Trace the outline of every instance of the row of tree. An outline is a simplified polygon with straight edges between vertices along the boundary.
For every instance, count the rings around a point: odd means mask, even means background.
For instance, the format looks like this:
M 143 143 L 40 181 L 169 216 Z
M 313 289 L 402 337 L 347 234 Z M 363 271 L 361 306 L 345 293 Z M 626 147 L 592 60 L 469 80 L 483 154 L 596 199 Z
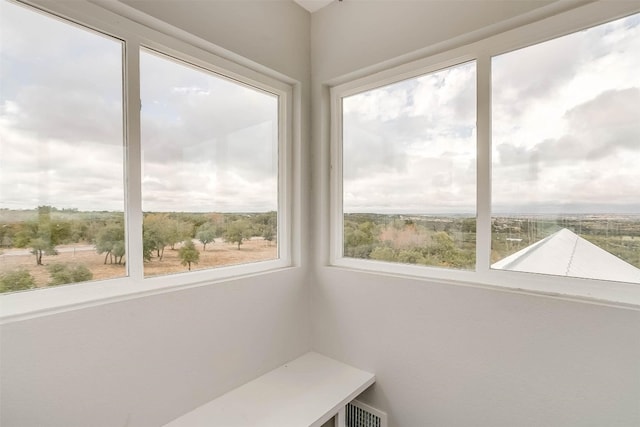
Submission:
M 211 219 L 197 226 L 192 223 L 172 216 L 172 214 L 158 213 L 149 214 L 145 216 L 143 226 L 143 256 L 146 261 L 150 261 L 154 256 L 162 260 L 165 248 L 169 247 L 173 250 L 177 244 L 182 243 L 190 248 L 194 239 L 202 243 L 202 250 L 206 251 L 207 245 L 215 243 L 216 239 L 222 239 L 226 242 L 236 244 L 239 251 L 244 242 L 255 236 L 261 237 L 270 244 L 276 237 L 277 218 L 275 212 L 271 213 L 241 216 L 237 215 L 229 215 L 215 216 Z
M 98 254 L 104 254 L 104 263 L 120 264 L 124 263 L 126 249 L 124 214 L 115 212 L 79 212 L 75 210 L 66 210 L 60 211 L 50 206 L 40 206 L 34 211 L 8 211 L 11 221 L 3 221 L 0 216 L 0 246 L 11 248 L 28 248 L 35 257 L 36 265 L 43 265 L 42 259 L 44 255 L 57 255 L 56 247 L 63 244 L 75 243 L 94 244 Z M 248 214 L 196 213 L 145 213 L 143 223 L 143 254 L 146 262 L 157 256 L 161 261 L 165 248 L 175 249 L 177 244 L 195 239 L 202 243 L 205 252 L 207 245 L 221 238 L 230 243 L 236 244 L 240 250 L 242 243 L 254 236 L 260 236 L 270 243 L 275 239 L 277 231 L 277 212 Z

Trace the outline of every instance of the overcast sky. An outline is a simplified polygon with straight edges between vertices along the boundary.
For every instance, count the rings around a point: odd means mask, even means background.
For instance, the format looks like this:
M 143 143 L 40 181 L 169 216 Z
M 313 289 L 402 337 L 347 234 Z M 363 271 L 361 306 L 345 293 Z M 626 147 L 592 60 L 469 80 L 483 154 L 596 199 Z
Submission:
M 141 56 L 142 143 L 143 165 L 143 211 L 251 212 L 277 210 L 277 126 L 278 100 L 276 96 L 246 87 L 145 50 Z
M 0 33 L 1 41 L 0 74 L 0 208 L 29 209 L 42 205 L 85 210 L 122 210 L 124 205 L 122 73 L 122 42 L 78 28 L 5 1 L 0 0 Z M 277 209 L 277 97 L 151 53 L 142 52 L 141 63 L 143 209 L 147 211 L 257 212 Z
M 492 63 L 493 113 L 493 185 L 493 213 L 640 213 L 640 15 L 627 18 L 545 43 L 495 57 Z M 456 67 L 370 91 L 344 99 L 344 211 L 349 212 L 412 213 L 473 213 L 475 209 L 475 69 L 472 63 Z
M 475 112 L 475 63 L 471 62 L 424 76 L 394 84 L 343 99 L 344 124 L 343 129 L 343 144 L 344 212 L 413 213 L 473 213 L 475 200 L 476 147 Z
M 640 17 L 634 16 L 493 59 L 493 200 L 495 212 L 640 212 Z M 32 208 L 43 204 L 83 210 L 123 210 L 122 43 L 72 26 L 0 0 L 0 143 L 0 208 Z M 141 58 L 143 165 L 143 209 L 150 211 L 265 211 L 277 208 L 277 98 L 144 51 Z M 344 207 L 347 212 L 475 213 L 476 134 L 475 125 L 475 65 L 469 63 L 344 99 Z

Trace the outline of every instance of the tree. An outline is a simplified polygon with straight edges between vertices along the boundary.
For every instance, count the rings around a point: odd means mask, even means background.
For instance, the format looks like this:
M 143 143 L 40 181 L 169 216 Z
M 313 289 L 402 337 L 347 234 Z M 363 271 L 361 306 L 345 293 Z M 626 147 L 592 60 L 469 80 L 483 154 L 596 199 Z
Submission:
M 197 264 L 199 260 L 199 253 L 194 244 L 192 240 L 187 240 L 181 248 L 180 248 L 178 253 L 181 260 L 181 265 L 188 265 L 189 272 L 191 269 L 191 264 L 193 263 Z
M 217 227 L 210 222 L 207 222 L 198 227 L 196 234 L 196 238 L 203 244 L 203 251 L 206 251 L 206 245 L 209 243 L 215 242 L 215 238 L 217 234 Z
M 382 247 L 378 246 L 370 253 L 370 259 L 384 261 L 394 262 L 397 260 L 397 256 L 395 252 L 391 247 L 385 246 Z
M 398 262 L 408 264 L 412 264 L 425 263 L 426 260 L 420 251 L 416 250 L 401 250 L 398 255 Z
M 104 265 L 106 264 L 108 259 L 110 259 L 110 264 L 114 262 L 113 256 L 117 264 L 121 264 L 123 256 L 125 255 L 124 234 L 124 225 L 121 223 L 112 223 L 107 225 L 99 231 L 98 231 L 95 244 L 97 253 L 100 254 L 105 253 Z
M 246 221 L 242 220 L 237 220 L 230 223 L 227 227 L 224 238 L 228 242 L 237 244 L 239 251 L 240 249 L 240 245 L 246 240 L 251 237 L 250 234 L 250 226 Z
M 169 219 L 169 226 L 167 235 L 168 239 L 167 242 L 172 250 L 175 250 L 175 244 L 176 244 L 192 237 L 193 237 L 193 225 L 190 223 L 185 221 L 174 219 Z
M 35 281 L 33 277 L 26 269 L 19 269 L 19 270 L 4 272 L 0 277 L 0 293 L 9 292 L 31 289 L 35 287 Z
M 31 252 L 36 258 L 36 265 L 42 265 L 42 259 L 43 255 L 57 255 L 56 246 L 70 237 L 70 225 L 67 223 L 53 223 L 51 220 L 51 211 L 56 209 L 49 206 L 41 206 L 37 208 L 38 218 L 37 222 L 31 222 L 25 223 L 17 238 L 16 246 L 21 247 L 31 247 Z
M 152 247 L 156 252 L 158 258 L 162 260 L 164 249 L 171 240 L 171 219 L 165 214 L 149 214 L 144 217 L 143 230 L 144 238 L 148 240 Z
M 148 235 L 147 233 L 143 233 L 143 260 L 146 261 L 151 261 L 151 259 L 153 255 L 154 246 L 155 244 Z
M 465 233 L 476 233 L 476 219 L 474 218 L 464 218 L 462 222 L 462 231 Z
M 12 224 L 3 224 L 0 227 L 0 247 L 12 247 L 14 238 Z
M 122 260 L 125 254 L 125 245 L 123 240 L 119 241 L 116 241 L 113 246 L 112 253 L 116 260 L 117 265 L 118 264 L 122 264 Z
M 446 260 L 452 256 L 456 249 L 454 240 L 447 232 L 441 231 L 434 234 L 432 241 L 432 247 L 435 254 Z
M 268 225 L 264 228 L 262 235 L 263 239 L 269 243 L 269 245 L 274 240 L 275 236 L 275 232 L 272 226 Z
M 370 254 L 374 247 L 374 244 L 378 242 L 378 232 L 375 225 L 370 220 L 359 224 L 352 221 L 345 221 L 344 228 L 344 252 L 346 256 L 360 258 L 369 258 Z
M 36 259 L 36 265 L 42 265 L 42 258 L 44 254 L 49 255 L 57 255 L 57 252 L 53 244 L 50 239 L 45 236 L 41 237 L 36 237 L 31 239 L 29 245 L 31 248 L 31 253 L 35 255 Z

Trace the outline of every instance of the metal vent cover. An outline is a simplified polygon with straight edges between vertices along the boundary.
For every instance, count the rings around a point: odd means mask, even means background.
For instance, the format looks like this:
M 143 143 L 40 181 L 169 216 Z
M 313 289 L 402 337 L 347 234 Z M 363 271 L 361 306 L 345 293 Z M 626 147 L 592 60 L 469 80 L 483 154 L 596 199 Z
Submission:
M 377 409 L 356 400 L 355 400 L 346 405 L 346 427 L 387 427 L 387 414 Z

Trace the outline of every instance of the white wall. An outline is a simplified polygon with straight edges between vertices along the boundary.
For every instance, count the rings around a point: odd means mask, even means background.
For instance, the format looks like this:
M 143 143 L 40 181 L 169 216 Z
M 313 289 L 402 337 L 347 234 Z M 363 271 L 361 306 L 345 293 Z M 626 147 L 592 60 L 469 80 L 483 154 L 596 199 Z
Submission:
M 528 22 L 573 6 L 569 3 L 476 0 L 455 2 L 357 1 L 334 3 L 312 16 L 312 90 L 314 218 L 315 283 L 313 288 L 312 315 L 313 344 L 316 350 L 377 374 L 377 384 L 362 397 L 365 401 L 390 413 L 390 427 L 443 426 L 640 426 L 640 312 L 636 311 L 532 295 L 453 285 L 327 267 L 329 152 L 328 86 L 385 67 L 378 64 L 396 65 L 438 49 L 437 45 L 468 33 L 487 34 Z
M 196 288 L 141 298 L 6 324 L 0 330 L 0 425 L 8 427 L 54 426 L 69 427 L 157 426 L 305 352 L 310 350 L 308 268 L 299 267 L 282 271 Z M 270 3 L 258 2 L 203 2 L 187 1 L 127 1 L 132 5 L 178 27 L 182 27 L 209 41 L 299 81 L 302 89 L 302 135 L 308 135 L 310 62 L 309 55 L 309 14 L 291 2 Z M 301 187 L 308 184 L 307 154 L 301 153 L 304 164 L 296 166 L 303 172 Z M 298 228 L 308 229 L 305 210 L 298 212 Z M 306 266 L 307 250 L 303 248 L 299 264 Z M 307 206 L 307 200 L 301 200 L 300 205 Z
M 147 14 L 209 41 L 214 44 L 302 82 L 307 89 L 310 76 L 310 16 L 305 10 L 288 0 L 274 0 L 270 1 L 252 0 L 233 1 L 171 0 L 119 0 Z
M 143 298 L 8 324 L 2 327 L 2 409 L 1 426 L 13 427 L 158 426 L 308 350 L 307 303 L 308 297 L 303 278 L 297 271 L 290 271 Z

